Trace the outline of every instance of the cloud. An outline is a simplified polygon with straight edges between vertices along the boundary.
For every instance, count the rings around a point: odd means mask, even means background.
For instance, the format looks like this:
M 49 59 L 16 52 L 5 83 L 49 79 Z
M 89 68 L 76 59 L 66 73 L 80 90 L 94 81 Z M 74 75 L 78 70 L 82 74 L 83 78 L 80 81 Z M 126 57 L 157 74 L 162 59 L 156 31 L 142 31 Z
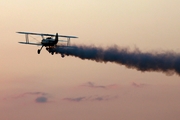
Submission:
M 37 103 L 44 103 L 48 102 L 49 96 L 49 94 L 48 93 L 40 92 L 27 92 L 20 94 L 16 96 L 8 97 L 11 99 L 17 99 L 26 98 L 30 96 L 34 96 L 35 97 L 34 101 Z M 8 100 L 8 98 L 4 98 L 3 100 Z
M 27 92 L 23 93 L 12 98 L 18 98 L 25 97 L 29 95 L 40 95 L 44 96 L 49 94 L 42 92 Z
M 97 96 L 91 99 L 93 100 L 90 101 L 106 101 L 116 99 L 118 98 L 117 94 L 116 96 L 112 96 L 106 95 L 108 96 Z
M 106 86 L 96 85 L 95 84 L 91 82 L 88 82 L 85 84 L 81 86 L 93 88 L 101 88 L 106 89 Z
M 131 85 L 134 87 L 141 88 L 147 86 L 147 84 L 139 83 L 140 84 L 133 82 Z
M 116 99 L 119 97 L 117 96 L 108 96 L 110 95 L 103 96 L 99 96 L 95 95 L 97 96 L 84 96 L 72 98 L 73 97 L 63 98 L 63 100 L 72 102 L 76 102 L 89 101 L 106 101 Z
M 38 97 L 34 100 L 38 103 L 46 103 L 48 100 L 48 98 L 43 96 L 39 97 Z
M 106 86 L 100 85 L 96 85 L 92 82 L 88 82 L 80 86 L 92 88 L 108 89 L 117 88 L 119 86 L 117 84 L 107 85 Z
M 79 102 L 84 100 L 86 97 L 77 97 L 75 98 L 63 98 L 63 100 L 75 102 Z

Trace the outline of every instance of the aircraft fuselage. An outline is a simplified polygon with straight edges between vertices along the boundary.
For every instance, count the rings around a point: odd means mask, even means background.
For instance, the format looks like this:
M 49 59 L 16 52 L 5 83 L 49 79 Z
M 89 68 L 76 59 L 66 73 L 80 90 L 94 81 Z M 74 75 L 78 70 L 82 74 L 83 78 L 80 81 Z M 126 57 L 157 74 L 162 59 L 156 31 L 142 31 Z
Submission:
M 54 39 L 50 37 L 47 38 L 42 40 L 41 42 L 42 46 L 55 46 L 58 42 L 58 33 L 56 33 L 55 38 L 56 39 Z
M 57 44 L 54 39 L 43 39 L 41 42 L 42 46 L 53 46 Z

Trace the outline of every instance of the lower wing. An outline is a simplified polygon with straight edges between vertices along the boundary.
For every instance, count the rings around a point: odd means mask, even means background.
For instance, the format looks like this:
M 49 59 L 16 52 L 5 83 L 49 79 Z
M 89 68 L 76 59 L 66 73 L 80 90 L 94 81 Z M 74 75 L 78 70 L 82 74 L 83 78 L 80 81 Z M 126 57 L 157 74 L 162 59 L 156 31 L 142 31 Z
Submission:
M 18 42 L 21 44 L 25 44 L 34 45 L 41 46 L 43 44 L 39 43 L 32 43 L 22 42 Z

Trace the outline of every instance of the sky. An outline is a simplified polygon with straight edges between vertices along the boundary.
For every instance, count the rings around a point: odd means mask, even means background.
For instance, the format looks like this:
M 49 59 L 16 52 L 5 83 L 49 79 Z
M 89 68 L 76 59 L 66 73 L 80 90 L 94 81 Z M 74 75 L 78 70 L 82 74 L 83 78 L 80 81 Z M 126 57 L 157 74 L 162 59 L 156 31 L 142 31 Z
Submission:
M 153 0 L 149 1 L 145 0 L 88 0 L 78 0 L 74 1 L 66 0 L 37 0 L 15 0 L 1 0 L 0 2 L 1 20 L 0 18 L 1 42 L 0 53 L 1 57 L 0 64 L 0 119 L 5 120 L 37 120 L 41 119 L 46 120 L 52 119 L 57 120 L 102 120 L 106 119 L 117 120 L 153 120 L 168 120 L 170 119 L 175 120 L 180 119 L 180 110 L 179 99 L 180 83 L 178 74 L 169 75 L 161 72 L 151 72 L 147 71 L 143 72 L 135 69 L 128 68 L 120 64 L 108 62 L 107 63 L 88 60 L 83 60 L 77 57 L 69 56 L 62 58 L 60 54 L 51 55 L 44 48 L 39 56 L 37 53 L 38 46 L 22 45 L 17 42 L 25 40 L 25 36 L 15 33 L 21 31 L 47 33 L 78 36 L 78 39 L 72 39 L 71 43 L 77 45 L 84 45 L 88 46 L 92 45 L 105 48 L 111 46 L 116 46 L 128 48 L 132 51 L 137 48 L 143 52 L 161 52 L 166 53 L 167 51 L 180 53 L 180 37 L 179 33 L 180 29 L 180 7 L 179 9 L 180 1 L 176 0 Z M 41 37 L 35 37 L 40 41 Z M 30 36 L 30 40 L 35 40 Z

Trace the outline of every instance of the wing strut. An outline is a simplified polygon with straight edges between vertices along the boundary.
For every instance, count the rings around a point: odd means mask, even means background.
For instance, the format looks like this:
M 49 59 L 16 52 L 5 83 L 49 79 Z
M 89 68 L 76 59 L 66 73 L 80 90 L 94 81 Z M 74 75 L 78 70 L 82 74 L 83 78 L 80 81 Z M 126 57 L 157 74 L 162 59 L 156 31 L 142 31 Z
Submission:
M 67 46 L 70 46 L 70 38 L 67 38 Z
M 30 43 L 29 42 L 28 34 L 25 35 L 26 43 Z

